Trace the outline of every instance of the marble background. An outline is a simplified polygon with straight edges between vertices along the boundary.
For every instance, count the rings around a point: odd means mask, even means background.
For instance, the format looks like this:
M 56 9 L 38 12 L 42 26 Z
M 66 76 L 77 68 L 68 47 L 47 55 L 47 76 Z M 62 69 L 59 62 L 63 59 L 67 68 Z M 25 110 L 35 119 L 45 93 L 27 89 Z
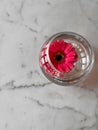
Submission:
M 98 64 L 98 14 L 98 0 L 0 0 L 0 130 L 98 130 Z M 40 48 L 46 39 L 55 33 L 63 31 L 72 31 L 80 34 L 84 36 L 90 42 L 94 49 L 95 53 L 95 63 L 92 72 L 87 79 L 82 85 L 82 87 L 74 87 L 76 86 L 69 87 L 59 86 L 52 83 L 45 78 L 41 71 L 39 67 L 38 59 Z

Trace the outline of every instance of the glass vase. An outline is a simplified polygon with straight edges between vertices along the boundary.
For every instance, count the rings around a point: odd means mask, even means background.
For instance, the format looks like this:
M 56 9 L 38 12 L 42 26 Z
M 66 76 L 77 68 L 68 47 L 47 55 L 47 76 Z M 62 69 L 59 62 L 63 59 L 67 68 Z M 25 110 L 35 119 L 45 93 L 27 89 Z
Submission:
M 93 66 L 94 60 L 94 55 L 93 50 L 91 46 L 87 40 L 85 38 L 78 34 L 71 32 L 60 32 L 62 33 L 58 33 L 50 37 L 43 45 L 41 49 L 39 59 L 40 67 L 43 73 L 47 78 L 48 79 L 53 82 L 57 84 L 66 86 L 78 84 L 84 81 L 90 72 Z M 66 41 L 67 45 L 70 43 L 69 45 L 72 45 L 73 49 L 74 48 L 76 55 L 77 53 L 77 58 L 76 62 L 73 63 L 73 67 L 74 66 L 69 72 L 63 72 L 58 70 L 53 63 L 49 54 L 49 50 L 52 43 L 56 41 L 57 42 L 62 40 L 65 44 Z M 59 61 L 59 60 L 64 57 L 61 54 L 57 53 L 56 57 L 52 57 Z M 55 50 L 55 47 L 53 51 Z M 56 44 L 54 45 L 56 46 Z M 59 65 L 59 62 L 58 63 Z M 69 67 L 70 69 L 70 66 Z

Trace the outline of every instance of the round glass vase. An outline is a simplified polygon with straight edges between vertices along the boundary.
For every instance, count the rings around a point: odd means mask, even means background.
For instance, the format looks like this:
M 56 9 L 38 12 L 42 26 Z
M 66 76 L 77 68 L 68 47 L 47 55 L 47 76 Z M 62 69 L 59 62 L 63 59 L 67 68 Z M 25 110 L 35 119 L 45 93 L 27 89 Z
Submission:
M 93 66 L 94 60 L 94 55 L 93 50 L 89 43 L 85 38 L 78 34 L 71 32 L 60 32 L 62 33 L 58 33 L 50 37 L 43 45 L 41 49 L 39 59 L 40 67 L 45 76 L 51 81 L 57 84 L 67 86 L 72 85 L 79 84 L 86 79 L 86 78 L 90 72 Z M 55 67 L 52 63 L 50 59 L 49 52 L 49 48 L 52 42 L 56 40 L 63 40 L 69 43 L 74 47 L 78 57 L 77 61 L 74 63 L 74 67 L 69 73 L 63 72 L 61 72 L 57 69 Z

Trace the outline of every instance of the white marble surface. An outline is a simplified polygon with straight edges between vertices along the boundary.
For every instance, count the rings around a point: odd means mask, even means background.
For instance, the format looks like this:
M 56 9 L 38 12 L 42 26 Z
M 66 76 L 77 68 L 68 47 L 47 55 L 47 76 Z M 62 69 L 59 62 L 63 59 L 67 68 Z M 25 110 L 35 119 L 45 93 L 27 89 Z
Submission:
M 98 0 L 0 0 L 0 91 L 0 130 L 98 130 L 98 64 L 98 46 Z M 38 62 L 38 57 L 41 46 L 47 38 L 56 33 L 62 31 L 72 31 L 80 34 L 84 36 L 91 43 L 94 48 L 95 54 L 95 63 L 94 68 L 92 72 L 89 76 L 87 80 L 82 84 L 82 87 L 69 87 L 59 86 L 52 83 L 45 78 L 40 70 Z

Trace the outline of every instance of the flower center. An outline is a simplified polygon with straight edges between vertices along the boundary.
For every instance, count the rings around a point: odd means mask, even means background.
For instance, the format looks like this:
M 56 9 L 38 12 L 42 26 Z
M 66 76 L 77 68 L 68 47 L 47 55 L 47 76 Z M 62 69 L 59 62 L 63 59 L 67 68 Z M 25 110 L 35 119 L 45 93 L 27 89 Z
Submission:
M 64 56 L 63 54 L 59 53 L 57 53 L 54 58 L 55 58 L 56 61 L 59 62 L 63 60 Z

